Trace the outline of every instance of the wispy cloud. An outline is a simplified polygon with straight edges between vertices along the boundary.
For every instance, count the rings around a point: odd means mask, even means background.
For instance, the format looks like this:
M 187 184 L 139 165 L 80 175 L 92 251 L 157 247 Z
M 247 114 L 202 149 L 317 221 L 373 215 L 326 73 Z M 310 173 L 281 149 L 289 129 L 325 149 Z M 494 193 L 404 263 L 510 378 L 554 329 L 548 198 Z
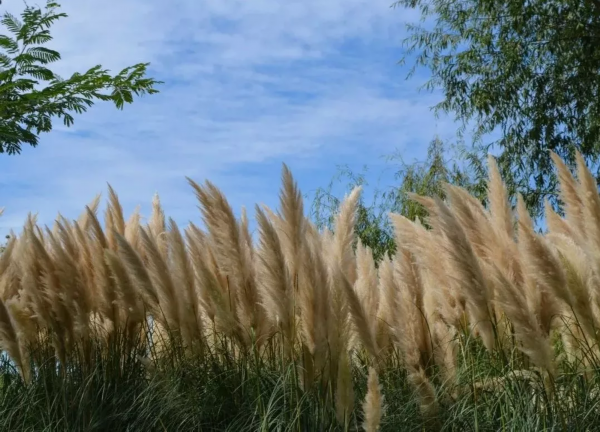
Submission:
M 327 183 L 340 163 L 359 168 L 364 164 L 379 164 L 380 156 L 401 148 L 407 158 L 423 155 L 426 146 L 436 133 L 448 137 L 455 129 L 450 119 L 435 119 L 429 109 L 440 96 L 417 92 L 418 80 L 404 81 L 407 70 L 395 64 L 402 55 L 403 22 L 416 20 L 415 14 L 390 8 L 391 0 L 309 0 L 290 2 L 271 0 L 183 0 L 167 2 L 154 0 L 68 0 L 62 6 L 69 15 L 53 28 L 53 46 L 64 58 L 56 67 L 63 76 L 100 64 L 114 71 L 137 62 L 152 62 L 151 75 L 165 82 L 160 94 L 137 100 L 122 112 L 107 104 L 96 105 L 87 113 L 77 117 L 74 128 L 57 127 L 52 133 L 43 135 L 38 149 L 25 148 L 21 156 L 0 156 L 2 204 L 7 209 L 0 223 L 3 230 L 20 228 L 28 211 L 39 212 L 41 223 L 51 223 L 58 212 L 73 219 L 94 195 L 105 190 L 107 181 L 116 189 L 128 212 L 140 203 L 146 212 L 153 193 L 159 192 L 168 213 L 181 223 L 198 218 L 194 198 L 185 181 L 186 175 L 202 182 L 206 177 L 225 190 L 235 208 L 257 202 L 275 203 L 282 161 L 291 167 L 305 192 Z M 17 15 L 23 6 L 19 1 L 6 1 L 8 10 Z

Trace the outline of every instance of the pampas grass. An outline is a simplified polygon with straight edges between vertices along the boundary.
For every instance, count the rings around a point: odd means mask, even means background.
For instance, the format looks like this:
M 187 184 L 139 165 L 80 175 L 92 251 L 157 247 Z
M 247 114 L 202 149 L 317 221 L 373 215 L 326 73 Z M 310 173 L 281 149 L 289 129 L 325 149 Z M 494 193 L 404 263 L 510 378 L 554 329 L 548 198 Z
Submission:
M 594 180 L 579 154 L 576 176 L 553 154 L 558 171 L 565 218 L 547 206 L 547 232 L 537 232 L 521 197 L 509 197 L 492 156 L 489 161 L 488 201 L 485 206 L 459 187 L 445 185 L 446 203 L 438 197 L 412 197 L 429 211 L 428 227 L 395 214 L 390 215 L 396 234 L 396 254 L 375 263 L 372 251 L 355 237 L 356 211 L 361 189 L 356 187 L 342 202 L 332 230 L 319 231 L 305 216 L 302 196 L 288 167 L 283 168 L 279 211 L 256 205 L 257 234 L 253 236 L 245 209 L 238 219 L 223 193 L 211 182 L 200 185 L 188 179 L 198 200 L 203 223 L 182 228 L 165 214 L 156 195 L 148 223 L 144 225 L 138 209 L 127 219 L 115 191 L 108 185 L 108 203 L 102 222 L 98 216 L 100 200 L 97 196 L 74 222 L 59 215 L 52 228 L 39 226 L 30 215 L 21 234 L 12 236 L 0 258 L 0 345 L 4 354 L 0 366 L 0 409 L 4 430 L 33 430 L 121 428 L 128 422 L 146 430 L 382 430 L 465 430 L 474 425 L 479 430 L 521 430 L 586 428 L 599 418 L 600 232 L 600 200 Z

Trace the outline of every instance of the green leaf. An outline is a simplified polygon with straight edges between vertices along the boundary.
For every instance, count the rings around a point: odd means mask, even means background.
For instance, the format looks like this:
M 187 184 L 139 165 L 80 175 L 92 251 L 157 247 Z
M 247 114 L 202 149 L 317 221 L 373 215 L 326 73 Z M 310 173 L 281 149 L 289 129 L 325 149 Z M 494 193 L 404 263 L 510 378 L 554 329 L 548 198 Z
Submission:
M 10 54 L 14 54 L 18 52 L 19 46 L 16 40 L 13 39 L 5 35 L 0 35 L 0 47 L 7 50 Z
M 11 14 L 7 12 L 5 12 L 1 21 L 0 22 L 12 33 L 16 35 L 20 33 L 22 28 L 22 24 L 16 17 Z
M 114 76 L 97 64 L 84 73 L 75 72 L 70 78 L 64 79 L 45 66 L 60 59 L 60 52 L 41 46 L 53 39 L 49 30 L 53 23 L 67 15 L 57 11 L 60 7 L 56 2 L 48 1 L 44 10 L 38 7 L 26 6 L 19 20 L 8 13 L 4 14 L 1 22 L 15 37 L 0 36 L 0 46 L 5 52 L 0 54 L 0 153 L 16 154 L 20 153 L 22 144 L 39 145 L 39 134 L 51 131 L 53 119 L 60 118 L 67 127 L 74 124 L 74 114 L 82 114 L 97 101 L 111 101 L 121 110 L 125 103 L 132 103 L 134 99 L 133 95 L 153 94 L 159 91 L 154 87 L 162 82 L 146 77 L 147 63 L 132 65 Z
M 46 64 L 60 60 L 61 56 L 57 51 L 53 50 L 43 47 L 36 46 L 28 49 L 25 52 L 34 58 L 41 63 Z

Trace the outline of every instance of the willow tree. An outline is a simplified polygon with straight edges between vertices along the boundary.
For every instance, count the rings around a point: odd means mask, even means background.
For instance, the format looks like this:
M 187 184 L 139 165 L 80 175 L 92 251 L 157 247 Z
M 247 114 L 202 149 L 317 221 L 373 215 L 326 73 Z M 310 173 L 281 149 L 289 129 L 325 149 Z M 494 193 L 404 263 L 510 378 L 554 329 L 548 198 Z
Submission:
M 68 16 L 58 10 L 61 5 L 49 0 L 44 9 L 27 5 L 21 15 L 20 19 L 5 11 L 0 22 L 10 34 L 0 34 L 0 153 L 16 154 L 20 152 L 23 144 L 38 145 L 40 133 L 52 131 L 53 119 L 60 118 L 66 126 L 71 126 L 75 120 L 73 114 L 85 112 L 96 100 L 113 102 L 117 108 L 122 109 L 125 103 L 132 103 L 134 95 L 152 94 L 158 92 L 155 88 L 159 81 L 146 77 L 147 63 L 141 63 L 129 66 L 113 76 L 99 65 L 95 66 L 83 73 L 74 73 L 71 77 L 63 79 L 49 68 L 49 64 L 61 59 L 60 53 L 42 45 L 51 41 L 50 27 L 58 20 Z
M 598 168 L 600 152 L 600 0 L 400 0 L 395 5 L 420 11 L 422 22 L 407 25 L 408 36 L 405 40 L 406 54 L 402 61 L 417 58 L 408 76 L 424 65 L 432 74 L 425 85 L 427 89 L 443 89 L 444 98 L 435 107 L 435 111 L 453 113 L 463 123 L 458 132 L 472 131 L 480 151 L 485 154 L 493 146 L 502 153 L 498 160 L 503 176 L 512 188 L 523 192 L 531 209 L 539 211 L 546 196 L 552 198 L 556 183 L 548 150 L 553 150 L 569 163 L 573 165 L 575 149 L 579 149 L 590 164 Z M 488 139 L 493 131 L 499 135 L 499 139 Z M 600 179 L 600 169 L 596 168 L 596 176 Z

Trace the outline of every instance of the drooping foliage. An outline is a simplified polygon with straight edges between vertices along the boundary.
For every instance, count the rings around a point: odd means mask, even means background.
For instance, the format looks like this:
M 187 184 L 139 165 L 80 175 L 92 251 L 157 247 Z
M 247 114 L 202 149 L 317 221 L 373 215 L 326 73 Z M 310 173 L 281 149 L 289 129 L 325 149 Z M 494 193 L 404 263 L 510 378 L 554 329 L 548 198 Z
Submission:
M 432 74 L 424 87 L 431 90 L 442 88 L 444 97 L 434 108 L 439 112 L 449 112 L 463 122 L 459 132 L 472 128 L 476 142 L 482 144 L 482 157 L 488 153 L 490 146 L 495 146 L 501 153 L 498 162 L 502 175 L 512 192 L 520 191 L 528 207 L 536 210 L 537 215 L 542 214 L 544 197 L 556 203 L 556 177 L 553 173 L 549 150 L 556 152 L 570 167 L 574 166 L 576 149 L 582 154 L 598 179 L 600 175 L 600 46 L 600 2 L 593 0 L 580 1 L 574 0 L 399 0 L 394 5 L 417 10 L 421 16 L 422 22 L 407 24 L 408 35 L 405 41 L 406 54 L 402 61 L 417 57 L 409 76 L 423 66 Z M 490 140 L 488 133 L 498 132 L 498 140 Z

